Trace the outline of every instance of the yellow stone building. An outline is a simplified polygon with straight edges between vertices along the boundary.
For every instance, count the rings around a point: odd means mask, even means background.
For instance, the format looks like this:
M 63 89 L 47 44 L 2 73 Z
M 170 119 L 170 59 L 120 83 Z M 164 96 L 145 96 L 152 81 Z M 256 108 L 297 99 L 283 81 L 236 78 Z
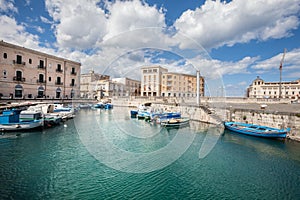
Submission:
M 165 68 L 158 66 L 151 66 L 147 67 L 142 67 L 141 78 L 141 96 L 153 96 L 174 97 L 197 97 L 197 76 L 193 75 L 170 72 Z M 204 97 L 204 78 L 200 76 L 200 90 L 199 95 Z
M 80 72 L 81 64 L 73 61 L 58 57 L 37 51 L 1 41 L 0 42 L 0 97 L 3 98 L 48 98 L 52 99 L 71 98 L 78 98 L 80 95 Z
M 196 97 L 197 95 L 197 77 L 193 75 L 176 73 L 172 72 L 166 72 L 162 74 L 161 95 L 161 96 L 174 97 Z M 204 78 L 200 76 L 200 96 L 204 96 Z

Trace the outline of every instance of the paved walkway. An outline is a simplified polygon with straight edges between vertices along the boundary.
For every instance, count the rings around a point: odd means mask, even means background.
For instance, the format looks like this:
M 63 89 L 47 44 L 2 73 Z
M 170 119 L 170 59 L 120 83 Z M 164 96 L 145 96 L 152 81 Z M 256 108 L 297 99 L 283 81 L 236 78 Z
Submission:
M 234 109 L 238 109 L 257 110 L 262 110 L 273 112 L 293 113 L 299 113 L 300 115 L 300 103 L 294 104 L 266 104 L 264 105 L 268 105 L 263 109 L 261 107 L 262 104 L 252 103 L 236 103 L 217 102 L 213 103 L 208 103 L 208 106 L 212 108 L 225 108 L 229 109 L 231 107 Z

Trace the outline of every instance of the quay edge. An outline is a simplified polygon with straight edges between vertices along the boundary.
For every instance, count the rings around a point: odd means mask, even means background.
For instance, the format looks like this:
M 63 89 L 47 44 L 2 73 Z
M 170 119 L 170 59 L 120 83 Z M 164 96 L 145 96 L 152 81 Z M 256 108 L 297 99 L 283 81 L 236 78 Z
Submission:
M 180 111 L 184 117 L 188 117 L 194 121 L 198 121 L 217 125 L 225 121 L 237 121 L 268 126 L 276 128 L 291 128 L 291 130 L 287 136 L 288 139 L 300 142 L 300 104 L 292 104 L 276 102 L 269 104 L 267 102 L 259 103 L 245 103 L 231 102 L 221 103 L 217 101 L 208 101 L 202 104 L 198 105 L 194 103 L 189 103 L 171 100 L 167 102 L 162 100 L 147 98 L 142 99 L 122 98 L 115 98 L 112 103 L 116 106 L 137 107 L 141 104 L 147 102 L 152 102 L 157 107 L 163 108 L 167 110 Z

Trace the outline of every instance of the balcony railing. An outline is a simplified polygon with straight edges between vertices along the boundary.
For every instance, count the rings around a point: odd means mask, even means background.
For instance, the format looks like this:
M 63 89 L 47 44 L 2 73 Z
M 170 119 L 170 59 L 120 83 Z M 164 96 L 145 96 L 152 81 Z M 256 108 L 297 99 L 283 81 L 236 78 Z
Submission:
M 37 83 L 46 83 L 46 80 L 41 80 L 37 79 Z
M 72 72 L 69 74 L 73 75 L 77 75 L 77 73 L 76 72 Z
M 22 77 L 20 77 L 14 76 L 13 79 L 13 81 L 25 82 L 26 79 Z
M 56 80 L 55 84 L 58 85 L 63 85 L 63 82 L 57 82 Z
M 62 73 L 64 71 L 61 69 L 56 69 L 56 72 Z
M 74 84 L 70 83 L 71 88 L 72 87 L 76 87 L 76 84 Z
M 41 65 L 38 65 L 37 68 L 40 69 L 45 69 L 45 66 Z
M 18 62 L 15 60 L 13 60 L 13 64 L 21 65 L 25 65 L 27 63 L 23 62 Z

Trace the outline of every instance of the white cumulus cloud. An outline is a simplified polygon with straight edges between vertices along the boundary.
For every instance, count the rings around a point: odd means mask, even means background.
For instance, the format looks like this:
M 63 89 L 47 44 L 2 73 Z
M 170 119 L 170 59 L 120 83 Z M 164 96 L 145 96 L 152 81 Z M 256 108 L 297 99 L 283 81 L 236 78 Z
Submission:
M 187 10 L 178 18 L 174 24 L 175 29 L 192 38 L 207 49 L 216 48 L 226 45 L 231 46 L 237 43 L 246 43 L 252 40 L 267 40 L 273 38 L 280 38 L 290 36 L 293 30 L 297 28 L 299 24 L 299 19 L 297 16 L 300 10 L 300 4 L 299 0 L 253 0 L 249 1 L 241 0 L 234 0 L 228 3 L 208 0 L 200 7 L 193 10 Z M 188 47 L 190 43 L 182 43 L 181 48 Z
M 55 32 L 56 37 L 58 46 L 62 48 L 66 48 L 83 50 L 86 49 L 93 48 L 98 41 L 102 39 L 102 38 L 106 32 L 106 19 L 104 11 L 96 5 L 101 1 L 85 0 L 46 0 L 46 6 L 50 16 L 52 17 L 55 23 L 53 27 Z

